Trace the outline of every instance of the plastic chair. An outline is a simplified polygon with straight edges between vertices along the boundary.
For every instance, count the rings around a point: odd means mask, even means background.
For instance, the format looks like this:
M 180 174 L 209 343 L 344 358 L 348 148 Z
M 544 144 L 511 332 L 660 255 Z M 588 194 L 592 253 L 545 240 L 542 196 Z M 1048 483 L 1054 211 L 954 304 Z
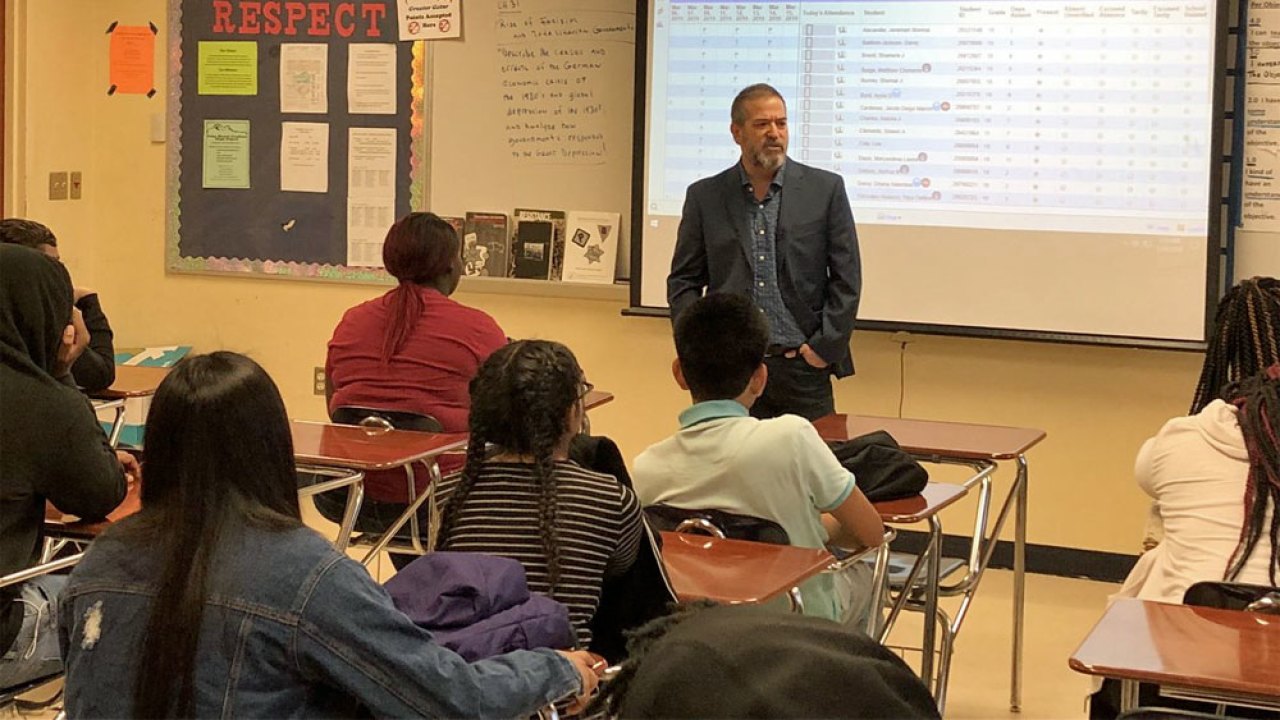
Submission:
M 422 497 L 418 498 L 413 464 L 404 465 L 407 487 L 407 507 L 401 517 L 373 540 L 362 536 L 353 540 L 358 544 L 372 544 L 373 548 L 362 561 L 366 565 L 382 550 L 392 553 L 416 555 L 424 555 L 428 550 L 422 543 L 422 534 L 418 516 L 418 512 L 424 500 L 428 505 L 429 522 L 434 526 L 439 523 L 439 511 L 436 505 L 435 492 L 439 477 L 438 465 L 433 462 L 431 466 L 433 476 L 428 484 Z M 331 414 L 331 419 L 334 423 L 377 428 L 439 433 L 444 431 L 441 422 L 431 415 L 356 406 L 343 406 L 335 409 Z M 396 534 L 406 522 L 410 526 L 407 541 L 396 542 Z
M 48 700 L 40 702 L 31 702 L 20 700 L 21 696 L 38 689 L 60 679 L 64 675 L 61 671 L 30 680 L 13 687 L 0 688 L 0 710 L 11 707 L 25 711 L 42 709 L 59 700 L 61 696 L 61 691 L 57 692 Z M 83 552 L 44 563 L 0 577 L 0 588 L 16 586 L 41 576 L 72 567 L 83 557 Z

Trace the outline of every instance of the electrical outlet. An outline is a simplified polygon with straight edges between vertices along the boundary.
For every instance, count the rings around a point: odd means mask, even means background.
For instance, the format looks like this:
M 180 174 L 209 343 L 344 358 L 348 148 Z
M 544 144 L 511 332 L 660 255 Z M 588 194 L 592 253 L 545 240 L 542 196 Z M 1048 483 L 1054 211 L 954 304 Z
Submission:
M 903 331 L 897 331 L 892 334 L 891 338 L 893 342 L 902 345 L 908 344 L 914 341 L 914 337 L 909 332 Z
M 71 171 L 69 174 L 69 198 L 73 200 L 81 199 L 82 195 L 82 173 L 79 171 Z
M 322 397 L 325 393 L 325 371 L 323 367 L 315 367 L 313 376 L 314 394 Z
M 64 200 L 68 198 L 68 173 L 64 171 L 49 173 L 49 200 Z

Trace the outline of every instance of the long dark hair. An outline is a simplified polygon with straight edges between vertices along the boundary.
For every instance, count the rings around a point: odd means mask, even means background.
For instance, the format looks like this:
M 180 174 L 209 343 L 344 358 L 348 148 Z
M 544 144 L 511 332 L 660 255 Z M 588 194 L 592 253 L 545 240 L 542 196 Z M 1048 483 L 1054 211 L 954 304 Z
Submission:
M 583 374 L 571 350 L 556 342 L 528 340 L 514 342 L 496 351 L 480 367 L 477 375 L 471 382 L 470 436 L 465 467 L 459 483 L 449 499 L 442 521 L 439 535 L 442 547 L 446 546 L 466 499 L 478 480 L 491 443 L 500 452 L 532 456 L 535 481 L 539 490 L 539 530 L 547 560 L 549 581 L 553 594 L 559 578 L 559 557 L 556 528 L 556 485 L 554 475 L 554 453 L 568 429 L 567 420 L 572 406 L 582 398 Z
M 1212 401 L 1219 398 L 1229 384 L 1257 374 L 1273 364 L 1280 362 L 1280 281 L 1267 277 L 1254 277 L 1240 282 L 1225 293 L 1217 309 L 1214 332 L 1209 341 L 1204 362 L 1189 414 L 1196 414 Z
M 452 226 L 435 214 L 427 212 L 413 212 L 397 221 L 388 231 L 383 246 L 383 263 L 387 271 L 400 282 L 392 292 L 390 314 L 383 341 L 382 355 L 384 364 L 397 352 L 421 316 L 423 309 L 422 301 L 415 285 L 437 286 L 461 261 L 459 240 Z
M 1235 580 L 1254 551 L 1264 531 L 1268 532 L 1271 544 L 1271 551 L 1268 569 L 1270 585 L 1276 585 L 1277 571 L 1280 563 L 1280 468 L 1280 365 L 1272 365 L 1263 372 L 1230 385 L 1224 394 L 1224 399 L 1238 408 L 1237 416 L 1249 458 L 1249 467 L 1244 498 L 1244 521 L 1239 542 L 1227 564 L 1224 580 Z M 1269 507 L 1273 510 L 1269 528 L 1264 527 Z
M 195 673 L 201 624 L 212 560 L 224 529 L 233 519 L 272 529 L 289 529 L 301 525 L 292 442 L 284 405 L 275 383 L 257 363 L 237 353 L 217 352 L 183 359 L 159 386 L 149 410 L 144 437 L 146 452 L 141 511 L 127 530 L 154 548 L 162 562 L 142 644 L 134 689 L 134 716 L 141 718 L 191 717 L 195 712 Z

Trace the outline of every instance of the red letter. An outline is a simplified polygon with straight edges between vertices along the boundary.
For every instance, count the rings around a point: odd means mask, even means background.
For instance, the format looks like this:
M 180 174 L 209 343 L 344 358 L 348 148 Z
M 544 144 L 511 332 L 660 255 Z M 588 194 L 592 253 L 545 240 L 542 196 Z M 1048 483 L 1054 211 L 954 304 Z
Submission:
M 292 36 L 297 34 L 295 24 L 307 14 L 306 7 L 303 2 L 290 1 L 285 3 L 286 13 L 286 22 L 284 34 Z
M 366 19 L 368 24 L 366 31 L 367 37 L 373 38 L 380 37 L 381 33 L 377 23 L 386 15 L 386 7 L 382 5 L 361 4 L 361 13 Z
M 335 11 L 335 19 L 334 23 L 338 34 L 344 38 L 352 36 L 355 31 L 355 26 L 353 20 L 355 12 L 354 3 L 350 2 L 342 2 L 337 7 Z M 344 14 L 348 18 L 346 22 L 343 21 Z
M 247 35 L 259 34 L 260 28 L 258 21 L 261 8 L 261 3 L 257 0 L 241 0 L 241 22 L 240 33 Z
M 234 24 L 231 21 L 231 15 L 233 10 L 230 0 L 213 0 L 214 22 L 212 33 L 234 33 L 236 29 Z
M 271 35 L 279 35 L 281 31 L 282 25 L 280 17 L 280 4 L 278 0 L 267 0 L 262 7 L 262 15 L 264 20 L 263 33 Z
M 330 26 L 328 17 L 331 9 L 327 2 L 311 2 L 309 5 L 312 21 L 309 29 L 308 34 L 312 36 L 327 36 L 331 34 Z

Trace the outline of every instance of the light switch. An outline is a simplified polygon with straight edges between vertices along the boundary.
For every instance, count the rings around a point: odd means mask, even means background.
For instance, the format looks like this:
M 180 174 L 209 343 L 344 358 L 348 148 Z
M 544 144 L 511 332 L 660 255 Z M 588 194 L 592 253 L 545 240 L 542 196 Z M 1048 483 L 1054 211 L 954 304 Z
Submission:
M 65 171 L 59 171 L 49 173 L 49 200 L 64 200 L 68 198 L 68 173 Z
M 82 195 L 82 173 L 79 171 L 72 171 L 69 175 L 69 195 L 70 199 L 75 200 L 81 199 Z
M 165 143 L 167 136 L 165 116 L 161 113 L 153 113 L 150 117 L 150 141 L 153 143 Z

